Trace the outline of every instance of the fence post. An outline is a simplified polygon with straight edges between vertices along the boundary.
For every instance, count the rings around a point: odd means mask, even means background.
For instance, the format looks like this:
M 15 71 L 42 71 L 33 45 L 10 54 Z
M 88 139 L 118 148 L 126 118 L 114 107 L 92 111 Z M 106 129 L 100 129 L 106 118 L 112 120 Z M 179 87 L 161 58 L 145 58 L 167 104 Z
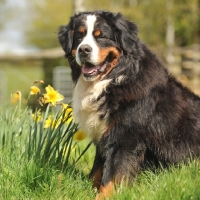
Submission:
M 63 66 L 58 66 L 53 69 L 53 87 L 57 90 L 58 90 L 60 94 L 61 94 L 65 97 L 64 102 L 66 103 L 70 103 L 72 100 L 72 95 L 73 83 L 71 79 L 71 69 L 69 67 Z

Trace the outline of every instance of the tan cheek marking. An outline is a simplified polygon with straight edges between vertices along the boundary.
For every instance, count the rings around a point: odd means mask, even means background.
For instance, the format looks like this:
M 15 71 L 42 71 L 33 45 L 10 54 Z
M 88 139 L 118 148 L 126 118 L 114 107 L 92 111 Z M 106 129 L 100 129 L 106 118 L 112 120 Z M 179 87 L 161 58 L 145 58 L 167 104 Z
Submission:
M 99 56 L 100 60 L 100 62 L 105 60 L 108 55 L 111 54 L 112 56 L 113 61 L 112 62 L 117 59 L 117 61 L 120 55 L 120 53 L 118 49 L 114 47 L 110 47 L 105 49 L 100 50 Z
M 101 32 L 99 29 L 94 32 L 94 36 L 96 37 L 100 36 Z
M 98 62 L 103 62 L 110 53 L 112 62 L 108 64 L 110 64 L 110 66 L 108 66 L 106 72 L 101 76 L 103 77 L 107 75 L 116 65 L 117 64 L 119 59 L 120 53 L 118 49 L 114 47 L 111 47 L 104 49 L 100 51 L 99 58 L 102 59 Z
M 74 58 L 76 55 L 76 50 L 72 50 L 72 52 L 71 53 Z

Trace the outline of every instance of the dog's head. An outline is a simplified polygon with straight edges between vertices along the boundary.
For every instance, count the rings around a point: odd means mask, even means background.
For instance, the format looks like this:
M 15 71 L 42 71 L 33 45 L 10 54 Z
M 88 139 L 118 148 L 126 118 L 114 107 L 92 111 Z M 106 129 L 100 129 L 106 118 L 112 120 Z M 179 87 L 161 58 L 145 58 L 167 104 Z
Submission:
M 119 59 L 122 55 L 126 55 L 132 53 L 136 49 L 135 45 L 137 40 L 137 26 L 133 23 L 126 20 L 121 14 L 117 14 L 104 11 L 97 11 L 93 12 L 83 12 L 76 15 L 72 17 L 68 25 L 60 27 L 58 37 L 61 45 L 69 61 L 70 65 L 72 69 L 72 77 L 75 83 L 78 79 L 82 72 L 83 76 L 86 81 L 94 81 L 100 79 L 104 79 L 112 70 L 118 66 Z

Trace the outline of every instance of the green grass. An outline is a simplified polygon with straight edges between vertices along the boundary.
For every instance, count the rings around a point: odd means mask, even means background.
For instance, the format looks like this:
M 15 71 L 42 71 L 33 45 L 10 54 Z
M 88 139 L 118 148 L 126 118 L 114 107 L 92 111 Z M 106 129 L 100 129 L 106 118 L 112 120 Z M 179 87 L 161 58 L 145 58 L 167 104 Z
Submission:
M 87 200 L 94 199 L 96 194 L 95 191 L 91 190 L 92 185 L 87 176 L 80 168 L 75 170 L 71 165 L 64 173 L 55 168 L 49 167 L 39 168 L 33 160 L 28 161 L 18 157 L 1 154 L 0 197 L 0 199 L 58 199 Z M 200 199 L 200 167 L 196 162 L 192 162 L 187 165 L 182 165 L 179 167 L 173 167 L 170 169 L 155 173 L 148 171 L 139 175 L 134 183 L 130 186 L 119 186 L 117 193 L 110 199 L 117 200 L 164 200 L 169 199 L 174 200 L 196 200 Z M 89 150 L 87 154 L 90 154 Z
M 88 139 L 78 142 L 73 139 L 73 135 L 77 128 L 76 124 L 72 123 L 59 122 L 60 117 L 67 120 L 72 114 L 63 112 L 50 110 L 48 106 L 46 112 L 42 114 L 40 121 L 35 121 L 31 114 L 31 110 L 25 109 L 20 110 L 16 107 L 9 106 L 0 108 L 0 199 L 7 200 L 14 199 L 34 199 L 32 200 L 46 199 L 87 200 L 94 199 L 97 193 L 92 189 L 92 183 L 88 178 L 88 174 L 92 166 L 95 150 L 92 144 L 83 156 L 82 153 L 87 147 L 90 141 Z M 116 190 L 116 193 L 108 199 L 115 200 L 194 200 L 200 200 L 200 165 L 199 158 L 187 164 L 181 164 L 178 166 L 154 172 L 146 171 L 138 175 L 134 182 L 126 185 L 119 185 Z M 52 122 L 49 128 L 44 128 L 45 122 L 49 114 L 54 115 L 54 123 Z M 54 124 L 56 120 L 58 124 Z
M 80 172 L 75 170 L 70 166 L 67 171 L 63 173 L 61 171 L 51 167 L 46 166 L 43 168 L 37 166 L 33 160 L 28 161 L 21 158 L 5 156 L 1 157 L 1 165 L 0 169 L 1 173 L 0 178 L 0 199 L 94 199 L 94 194 L 91 189 L 91 184 L 86 177 Z
M 144 172 L 138 176 L 136 180 L 131 187 L 120 188 L 120 192 L 113 197 L 113 199 L 117 199 L 121 200 L 126 199 L 130 199 L 137 200 L 135 199 L 148 200 L 196 200 L 200 199 L 200 164 L 194 161 L 186 165 L 182 164 L 178 167 L 172 167 L 169 169 L 154 173 L 149 171 Z
M 0 199 L 57 199 L 58 197 L 61 199 L 70 199 L 74 198 L 77 199 L 81 196 L 88 198 L 89 195 L 93 199 L 94 193 L 88 188 L 91 188 L 91 184 L 83 172 L 84 170 L 89 171 L 83 155 L 78 165 L 77 160 L 87 146 L 89 141 L 86 141 L 80 146 L 78 142 L 73 139 L 73 135 L 77 130 L 77 125 L 72 122 L 66 122 L 71 117 L 71 113 L 66 110 L 62 111 L 54 111 L 48 107 L 44 114 L 43 112 L 39 121 L 32 117 L 31 111 L 27 109 L 19 110 L 19 107 L 8 106 L 1 108 L 0 113 Z M 54 116 L 51 123 L 48 128 L 44 128 L 47 117 L 50 114 Z M 73 186 L 77 184 L 77 188 Z M 79 164 L 84 161 L 85 163 Z

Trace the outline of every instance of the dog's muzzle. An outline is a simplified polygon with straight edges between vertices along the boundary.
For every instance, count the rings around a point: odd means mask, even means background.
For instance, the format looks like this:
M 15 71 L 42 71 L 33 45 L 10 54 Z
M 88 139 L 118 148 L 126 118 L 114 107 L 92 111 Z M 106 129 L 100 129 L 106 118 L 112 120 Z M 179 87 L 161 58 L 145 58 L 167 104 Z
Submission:
M 83 45 L 81 45 L 78 50 L 78 52 L 81 62 L 87 61 L 91 58 L 90 57 L 92 51 L 92 47 L 88 46 L 90 45 L 85 44 Z

